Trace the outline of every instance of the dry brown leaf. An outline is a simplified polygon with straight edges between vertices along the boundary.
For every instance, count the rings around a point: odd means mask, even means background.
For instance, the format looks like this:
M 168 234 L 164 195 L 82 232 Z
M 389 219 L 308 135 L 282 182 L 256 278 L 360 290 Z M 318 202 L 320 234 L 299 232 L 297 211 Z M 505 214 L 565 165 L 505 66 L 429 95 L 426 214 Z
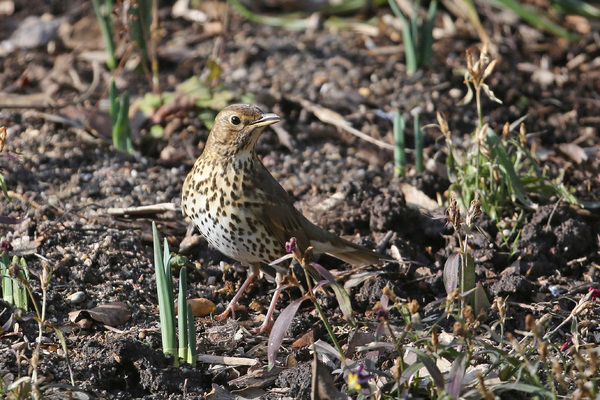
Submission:
M 404 195 L 407 205 L 432 213 L 440 207 L 438 203 L 434 200 L 429 197 L 423 192 L 415 187 L 409 184 L 403 183 L 401 185 L 401 189 Z
M 291 347 L 293 348 L 297 348 L 306 347 L 312 345 L 314 341 L 314 331 L 310 330 L 295 341 L 293 343 Z
M 587 154 L 585 153 L 584 149 L 577 145 L 573 143 L 563 143 L 558 145 L 559 150 L 575 162 L 579 164 L 588 160 Z
M 101 305 L 87 311 L 92 318 L 97 321 L 110 326 L 117 326 L 126 322 L 131 316 L 131 312 L 126 303 L 120 302 L 114 302 Z

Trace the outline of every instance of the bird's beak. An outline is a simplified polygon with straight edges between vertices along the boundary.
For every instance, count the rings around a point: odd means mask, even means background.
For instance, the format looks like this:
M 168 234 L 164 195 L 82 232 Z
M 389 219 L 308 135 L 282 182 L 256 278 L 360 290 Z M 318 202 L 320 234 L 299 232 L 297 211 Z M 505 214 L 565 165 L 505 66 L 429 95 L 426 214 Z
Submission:
M 263 114 L 261 118 L 257 120 L 250 124 L 252 126 L 267 126 L 278 122 L 282 119 L 276 114 L 272 113 L 265 113 L 267 114 Z

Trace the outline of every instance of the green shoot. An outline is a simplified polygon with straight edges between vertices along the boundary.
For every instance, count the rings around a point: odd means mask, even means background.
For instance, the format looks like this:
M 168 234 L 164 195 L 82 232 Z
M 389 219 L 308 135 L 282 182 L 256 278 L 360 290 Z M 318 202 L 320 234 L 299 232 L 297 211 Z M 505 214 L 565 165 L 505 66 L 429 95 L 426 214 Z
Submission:
M 155 223 L 153 222 L 152 226 L 153 236 L 154 258 L 155 269 L 159 307 L 159 312 L 163 351 L 166 355 L 173 355 L 175 359 L 174 362 L 178 366 L 178 359 L 176 353 L 176 347 L 177 349 L 175 330 L 176 325 L 172 286 L 172 277 L 170 265 L 170 256 L 166 239 L 164 241 L 165 252 L 161 252 L 160 241 Z
M 187 335 L 187 315 L 186 298 L 184 290 L 187 287 L 186 282 L 186 268 L 185 266 L 180 269 L 179 285 L 178 304 L 178 309 L 179 311 L 177 315 L 178 324 L 178 328 L 179 336 L 178 334 L 179 344 L 179 359 L 187 359 L 187 344 L 188 340 Z
M 110 112 L 112 127 L 113 144 L 115 148 L 128 154 L 132 152 L 133 148 L 129 123 L 129 95 L 127 91 L 125 91 L 121 99 L 119 97 L 114 78 L 112 78 L 110 84 L 109 92 L 110 108 Z
M 431 65 L 433 50 L 433 31 L 436 11 L 437 9 L 437 0 L 431 0 L 426 17 L 424 21 L 419 14 L 420 10 L 416 1 L 412 3 L 414 7 L 407 15 L 401 10 L 396 0 L 388 0 L 390 7 L 395 15 L 402 23 L 402 31 L 407 71 L 408 76 L 414 75 L 420 67 Z
M 100 0 L 92 0 L 93 6 L 100 26 L 103 39 L 105 43 L 107 55 L 107 59 L 106 63 L 108 68 L 111 70 L 115 70 L 117 66 L 117 63 L 115 55 L 115 48 L 113 38 L 114 28 L 112 18 L 112 12 L 113 4 L 112 0 L 104 0 L 104 9 L 100 4 Z
M 11 259 L 9 255 L 5 253 L 0 258 L 0 276 L 2 276 L 2 285 L 3 300 L 10 304 L 14 305 L 18 308 L 24 311 L 28 311 L 28 295 L 26 285 L 29 285 L 29 271 L 25 259 L 15 256 Z
M 186 267 L 184 266 L 180 269 L 177 319 L 175 315 L 173 287 L 171 268 L 171 257 L 167 241 L 165 238 L 162 252 L 157 227 L 154 221 L 152 225 L 155 268 L 159 306 L 159 312 L 163 352 L 174 357 L 174 365 L 178 366 L 181 361 L 196 366 L 196 333 L 191 306 L 186 302 L 187 282 Z M 178 330 L 178 340 L 177 342 L 176 329 Z
M 423 132 L 420 127 L 419 118 L 419 113 L 414 113 L 414 126 L 415 148 L 415 164 L 417 173 L 422 173 L 424 170 L 423 152 L 424 142 L 424 137 Z
M 129 22 L 131 38 L 135 44 L 140 54 L 142 68 L 151 78 L 153 92 L 157 94 L 160 93 L 158 64 L 157 53 L 157 42 L 159 38 L 158 19 L 158 4 L 157 0 L 136 0 L 131 2 L 129 9 Z
M 405 139 L 405 121 L 402 115 L 399 110 L 396 110 L 394 114 L 393 134 L 394 138 L 395 147 L 394 148 L 394 173 L 397 175 L 404 176 L 406 172 L 406 162 Z

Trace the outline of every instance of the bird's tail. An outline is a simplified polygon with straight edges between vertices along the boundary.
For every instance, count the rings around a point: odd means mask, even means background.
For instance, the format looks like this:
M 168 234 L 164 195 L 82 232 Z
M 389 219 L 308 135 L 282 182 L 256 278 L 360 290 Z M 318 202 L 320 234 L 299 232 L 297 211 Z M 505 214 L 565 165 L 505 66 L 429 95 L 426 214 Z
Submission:
M 311 241 L 311 244 L 314 248 L 314 254 L 325 253 L 342 260 L 350 264 L 357 266 L 372 264 L 380 264 L 384 261 L 389 259 L 389 257 L 370 250 L 370 249 L 353 243 L 344 239 L 332 235 L 331 241 L 323 242 Z

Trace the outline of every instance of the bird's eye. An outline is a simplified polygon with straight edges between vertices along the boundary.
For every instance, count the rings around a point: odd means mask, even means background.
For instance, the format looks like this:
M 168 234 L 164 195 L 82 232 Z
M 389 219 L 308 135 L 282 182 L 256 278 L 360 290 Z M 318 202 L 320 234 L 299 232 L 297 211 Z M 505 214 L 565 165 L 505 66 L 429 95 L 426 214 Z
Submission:
M 239 125 L 241 122 L 240 118 L 236 116 L 232 116 L 231 119 L 231 123 L 235 125 Z

